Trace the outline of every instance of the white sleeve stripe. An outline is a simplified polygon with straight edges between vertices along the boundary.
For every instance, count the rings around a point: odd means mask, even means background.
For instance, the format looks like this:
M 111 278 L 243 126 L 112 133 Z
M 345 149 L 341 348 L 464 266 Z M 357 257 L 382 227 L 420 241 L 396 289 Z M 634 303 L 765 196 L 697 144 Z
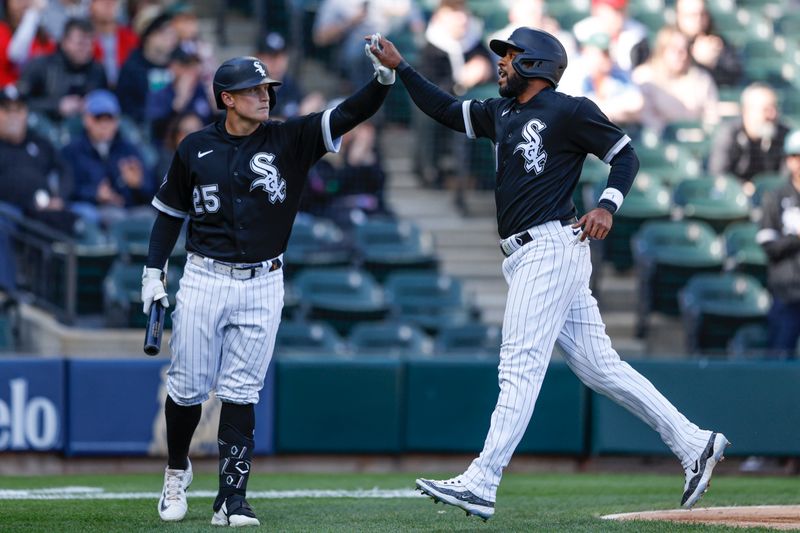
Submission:
M 467 137 L 471 139 L 475 139 L 476 137 L 473 126 L 471 122 L 470 110 L 471 100 L 467 100 L 462 102 L 462 112 L 465 126 L 465 130 Z
M 603 192 L 599 200 L 607 199 L 608 200 L 615 204 L 617 209 L 621 207 L 624 200 L 624 196 L 621 191 L 615 188 L 607 187 Z
M 626 145 L 631 142 L 630 136 L 624 135 L 606 154 L 602 160 L 605 164 L 610 164 L 610 162 L 617 153 Z
M 325 146 L 328 152 L 338 153 L 341 146 L 342 138 L 333 139 L 330 127 L 330 116 L 333 109 L 328 109 L 324 111 L 322 118 L 322 129 Z
M 188 214 L 188 213 L 175 209 L 161 202 L 158 198 L 154 197 L 151 203 L 156 209 L 168 215 L 178 218 L 185 218 Z
M 776 230 L 771 228 L 765 228 L 758 231 L 756 235 L 756 241 L 758 244 L 762 244 L 776 240 L 780 237 L 780 233 Z

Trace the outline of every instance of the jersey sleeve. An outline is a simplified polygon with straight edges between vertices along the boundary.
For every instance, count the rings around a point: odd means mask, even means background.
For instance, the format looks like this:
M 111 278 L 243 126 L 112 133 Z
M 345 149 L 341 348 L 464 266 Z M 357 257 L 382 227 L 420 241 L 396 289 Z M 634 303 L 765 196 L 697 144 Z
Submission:
M 176 151 L 168 171 L 164 177 L 158 190 L 151 203 L 159 211 L 173 217 L 184 218 L 189 214 L 192 191 L 190 172 L 183 159 L 181 147 Z
M 499 107 L 503 100 L 494 98 L 483 100 L 465 100 L 462 105 L 466 134 L 469 138 L 474 139 L 480 137 L 488 138 L 495 142 L 495 118 Z
M 630 138 L 616 125 L 607 118 L 593 101 L 582 97 L 580 102 L 571 118 L 572 122 L 568 129 L 571 139 L 580 150 L 595 155 L 605 163 L 609 164 L 616 154 L 631 142 Z
M 341 145 L 341 138 L 332 138 L 330 117 L 333 109 L 328 109 L 322 112 L 311 114 L 286 121 L 289 138 L 288 142 L 295 148 L 297 158 L 301 161 L 311 164 L 320 158 L 327 152 L 337 153 Z

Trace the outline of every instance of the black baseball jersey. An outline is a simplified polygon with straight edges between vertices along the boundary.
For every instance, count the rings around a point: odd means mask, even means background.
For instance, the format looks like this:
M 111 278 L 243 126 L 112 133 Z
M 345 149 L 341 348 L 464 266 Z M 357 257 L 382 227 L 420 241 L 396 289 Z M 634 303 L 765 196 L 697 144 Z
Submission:
M 239 138 L 226 132 L 223 119 L 188 136 L 179 145 L 169 170 L 152 203 L 159 211 L 174 217 L 189 217 L 186 250 L 226 262 L 254 263 L 276 257 L 285 251 L 309 168 L 328 151 L 338 151 L 340 140 L 331 138 L 330 110 L 284 121 L 266 121 L 254 133 Z
M 607 163 L 630 142 L 630 138 L 604 115 L 593 101 L 582 97 L 574 97 L 546 88 L 523 105 L 512 98 L 494 98 L 481 101 L 465 101 L 462 105 L 466 133 L 470 138 L 483 137 L 491 139 L 494 143 L 497 169 L 495 190 L 499 235 L 504 238 L 549 221 L 569 219 L 576 214 L 572 196 L 579 179 L 586 155 L 592 153 Z

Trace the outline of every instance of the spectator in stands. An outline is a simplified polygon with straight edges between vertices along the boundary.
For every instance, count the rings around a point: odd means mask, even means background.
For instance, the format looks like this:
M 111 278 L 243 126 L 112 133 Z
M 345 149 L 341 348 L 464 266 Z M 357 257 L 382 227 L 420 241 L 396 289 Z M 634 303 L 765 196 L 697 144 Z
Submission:
M 110 87 L 115 87 L 121 67 L 139 44 L 139 37 L 129 26 L 122 24 L 118 21 L 119 13 L 119 0 L 90 0 L 89 17 L 95 31 L 94 54 L 95 59 L 102 64 Z
M 45 114 L 52 120 L 57 122 L 80 114 L 83 108 L 83 97 L 92 90 L 107 87 L 105 72 L 100 64 L 93 60 L 92 49 L 93 36 L 91 24 L 86 19 L 70 19 L 65 26 L 62 40 L 57 51 L 52 54 L 38 57 L 32 60 L 23 68 L 18 87 L 25 96 L 32 111 Z
M 202 37 L 198 18 L 193 7 L 190 3 L 180 1 L 173 4 L 168 11 L 172 16 L 172 25 L 178 37 L 178 44 L 182 49 L 199 57 L 202 65 L 202 80 L 210 84 L 217 67 L 218 63 L 214 56 L 212 45 Z
M 187 135 L 203 128 L 204 122 L 202 118 L 193 112 L 189 111 L 174 116 L 167 125 L 164 141 L 159 151 L 159 158 L 156 166 L 155 177 L 159 179 L 166 175 L 173 158 L 175 151 L 180 143 Z
M 62 40 L 66 23 L 70 19 L 77 18 L 84 19 L 88 17 L 89 9 L 88 11 L 89 0 L 48 0 L 45 10 L 45 15 L 42 19 L 42 26 L 50 37 L 59 42 Z
M 750 181 L 756 175 L 762 172 L 779 172 L 784 161 L 783 144 L 789 128 L 780 121 L 776 93 L 771 87 L 763 83 L 758 82 L 750 85 L 741 93 L 741 118 L 722 124 L 715 136 L 709 157 L 708 168 L 711 175 L 732 174 L 745 182 L 745 192 L 751 195 L 755 188 Z
M 522 27 L 538 28 L 556 36 L 566 49 L 568 58 L 576 56 L 577 49 L 574 38 L 570 32 L 562 30 L 557 20 L 546 15 L 545 0 L 509 0 L 508 15 L 509 24 L 488 36 L 483 43 L 487 45 L 493 39 L 506 40 L 515 29 Z
M 611 42 L 610 48 L 611 56 L 617 65 L 624 70 L 630 72 L 637 66 L 643 63 L 649 57 L 648 31 L 647 27 L 635 20 L 627 16 L 627 0 L 592 0 L 590 16 L 576 23 L 572 30 L 579 42 L 584 42 L 593 35 L 599 33 L 604 33 L 610 36 Z
M 0 161 L 4 161 L 0 168 L 0 202 L 5 202 L 14 206 L 24 215 L 52 226 L 66 233 L 73 233 L 75 226 L 76 216 L 68 210 L 65 200 L 70 193 L 71 182 L 67 168 L 56 150 L 49 142 L 30 131 L 27 126 L 28 108 L 15 86 L 9 85 L 0 92 Z
M 37 56 L 52 53 L 56 48 L 56 44 L 40 25 L 43 10 L 46 4 L 46 0 L 4 0 L 3 4 L 5 19 L 0 22 L 0 88 L 16 82 L 19 76 L 19 69 L 30 59 Z
M 145 122 L 146 105 L 148 94 L 164 87 L 170 83 L 172 75 L 169 69 L 169 62 L 177 43 L 177 35 L 171 24 L 171 16 L 164 12 L 142 23 L 143 27 L 139 48 L 133 51 L 120 70 L 116 91 L 123 113 L 142 126 Z
M 322 0 L 317 11 L 313 29 L 313 41 L 318 47 L 337 45 L 337 64 L 341 66 L 342 73 L 351 85 L 347 90 L 361 86 L 373 76 L 372 66 L 364 56 L 364 36 L 376 33 L 387 35 L 395 31 L 410 30 L 419 35 L 424 29 L 424 20 L 415 0 Z
M 768 318 L 769 322 L 771 348 L 781 357 L 797 357 L 797 348 L 800 335 L 800 130 L 794 130 L 786 136 L 784 144 L 785 160 L 789 175 L 788 182 L 780 188 L 766 193 L 762 203 L 763 213 L 760 230 L 757 235 L 757 240 L 764 250 L 768 258 L 768 286 L 772 294 L 773 302 Z
M 700 121 L 708 131 L 718 122 L 718 90 L 710 74 L 693 64 L 689 55 L 688 40 L 675 26 L 668 26 L 661 29 L 657 35 L 653 53 L 649 60 L 635 69 L 632 78 L 640 87 L 645 100 L 641 115 L 641 123 L 659 133 L 668 124 L 680 121 Z
M 192 51 L 187 52 L 179 45 L 173 52 L 169 64 L 172 80 L 168 85 L 162 88 L 148 93 L 147 97 L 146 120 L 150 125 L 151 139 L 156 145 L 160 144 L 164 139 L 167 124 L 177 115 L 191 111 L 200 117 L 204 124 L 211 122 L 214 115 L 210 98 L 205 86 L 202 82 L 202 70 L 201 59 Z
M 630 75 L 613 62 L 609 53 L 610 39 L 607 34 L 595 34 L 581 44 L 581 53 L 577 60 L 581 67 L 571 70 L 577 74 L 563 77 L 558 90 L 574 96 L 584 96 L 594 101 L 608 118 L 617 124 L 638 125 L 644 104 L 644 99 L 638 86 L 631 80 Z
M 139 207 L 150 210 L 149 205 L 155 191 L 154 183 L 138 148 L 123 138 L 119 132 L 120 105 L 113 93 L 103 89 L 90 92 L 86 97 L 83 117 L 84 133 L 64 148 L 62 154 L 68 163 L 75 178 L 75 186 L 73 196 L 73 210 L 89 221 L 107 226 L 112 222 L 126 216 L 126 211 Z
M 690 54 L 695 63 L 708 71 L 718 86 L 735 86 L 739 83 L 742 73 L 742 65 L 737 51 L 720 35 L 715 32 L 711 16 L 706 6 L 705 0 L 676 0 L 676 26 L 689 40 Z
M 346 227 L 363 220 L 364 216 L 389 213 L 384 201 L 385 172 L 383 168 L 378 145 L 376 126 L 367 120 L 342 136 L 342 145 L 338 154 L 328 154 L 311 168 L 301 207 L 302 211 L 334 220 L 341 226 Z M 328 103 L 327 108 L 335 107 L 339 102 Z
M 471 88 L 494 80 L 495 72 L 491 54 L 482 41 L 482 28 L 480 22 L 471 15 L 464 0 L 442 0 L 432 15 L 425 33 L 425 44 L 419 53 L 418 71 L 441 89 L 453 95 L 463 95 Z M 441 158 L 448 157 L 453 161 L 451 172 L 464 179 L 468 160 L 466 138 L 439 124 L 431 121 L 415 108 L 412 116 L 417 135 L 415 163 L 424 183 L 440 186 L 445 185 L 445 166 Z
M 286 118 L 305 115 L 317 109 L 323 109 L 325 102 L 323 95 L 317 91 L 307 95 L 299 83 L 288 71 L 289 54 L 286 41 L 283 36 L 275 32 L 270 32 L 260 40 L 256 56 L 264 63 L 273 78 L 282 81 L 281 85 L 275 88 L 277 96 L 277 106 L 270 110 L 270 116 Z

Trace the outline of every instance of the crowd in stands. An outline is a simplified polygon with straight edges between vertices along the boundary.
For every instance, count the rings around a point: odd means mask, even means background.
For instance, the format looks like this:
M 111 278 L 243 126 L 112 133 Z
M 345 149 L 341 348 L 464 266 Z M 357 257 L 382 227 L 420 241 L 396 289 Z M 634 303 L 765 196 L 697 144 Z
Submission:
M 568 51 L 570 66 L 557 90 L 593 99 L 612 120 L 624 126 L 638 149 L 666 145 L 675 128 L 689 126 L 700 132 L 695 153 L 700 175 L 734 177 L 748 197 L 754 196 L 760 176 L 786 174 L 797 157 L 784 151 L 789 130 L 800 125 L 800 109 L 785 106 L 786 95 L 798 90 L 800 75 L 777 67 L 771 71 L 752 68 L 760 58 L 747 52 L 755 45 L 775 42 L 775 60 L 789 63 L 799 44 L 796 35 L 779 35 L 779 18 L 743 13 L 735 1 L 722 6 L 708 0 L 595 0 L 560 2 L 540 0 L 319 0 L 312 23 L 307 23 L 301 37 L 291 28 L 262 28 L 252 50 L 267 66 L 272 77 L 282 80 L 272 117 L 287 118 L 325 109 L 366 81 L 373 71 L 363 52 L 363 36 L 377 31 L 388 36 L 422 74 L 446 91 L 463 99 L 496 97 L 497 59 L 487 45 L 491 38 L 506 38 L 518 26 L 542 28 L 557 36 Z M 0 26 L 0 199 L 25 215 L 74 236 L 87 224 L 106 228 L 139 210 L 149 210 L 149 203 L 181 139 L 218 118 L 210 83 L 220 60 L 200 25 L 193 3 L 163 0 L 3 0 Z M 303 211 L 335 220 L 344 227 L 354 223 L 352 213 L 388 214 L 383 192 L 386 179 L 378 139 L 389 114 L 383 113 L 344 136 L 341 152 L 325 158 L 310 172 Z M 415 135 L 413 163 L 423 187 L 475 186 L 492 189 L 493 181 L 476 177 L 476 144 L 438 125 L 409 105 L 404 121 Z M 324 91 L 305 91 L 299 68 L 288 68 L 293 51 L 312 62 L 315 52 L 327 50 L 330 77 Z

